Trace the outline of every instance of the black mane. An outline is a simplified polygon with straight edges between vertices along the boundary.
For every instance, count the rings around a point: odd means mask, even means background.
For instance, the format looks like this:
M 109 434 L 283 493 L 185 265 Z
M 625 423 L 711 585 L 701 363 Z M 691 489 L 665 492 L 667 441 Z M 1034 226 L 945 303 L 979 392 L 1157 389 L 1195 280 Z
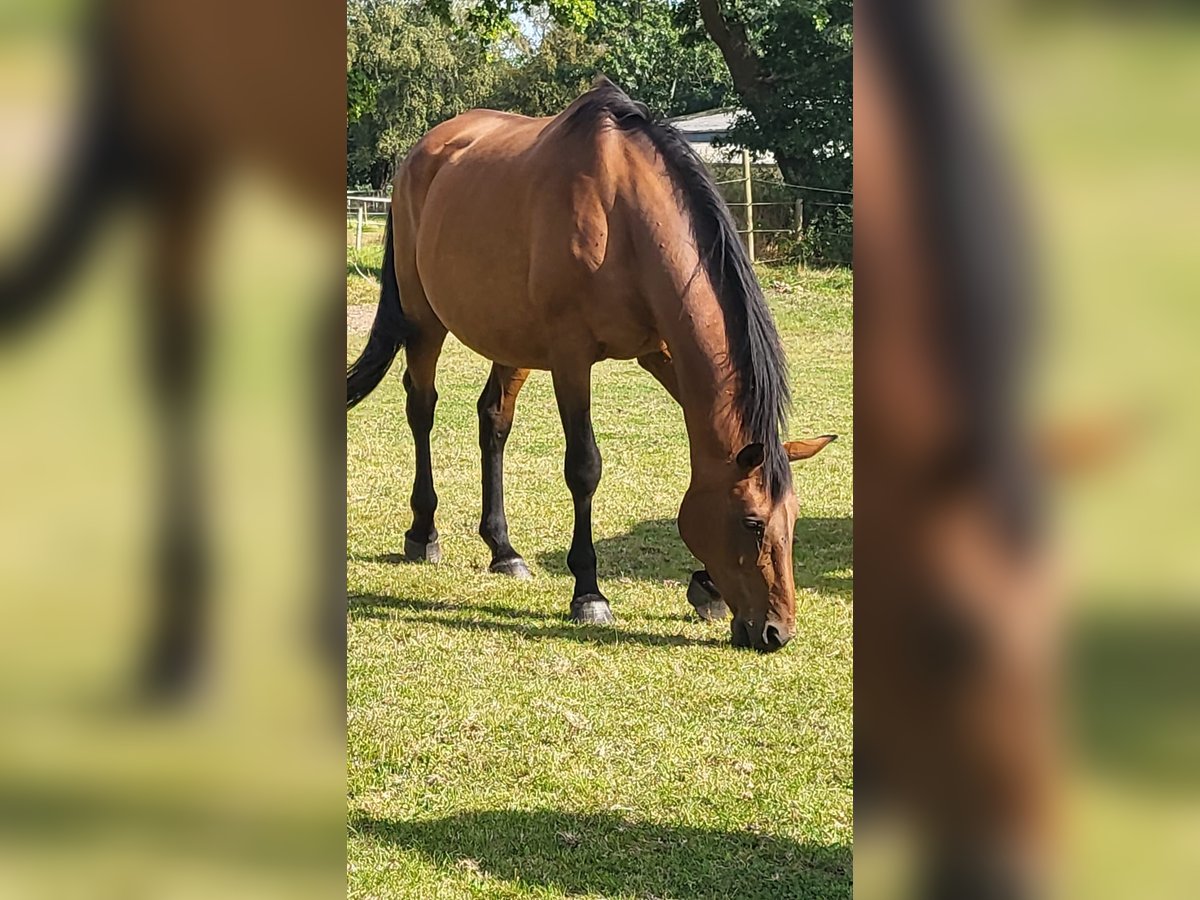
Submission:
M 735 407 L 751 440 L 764 444 L 766 484 L 772 497 L 777 499 L 792 482 L 789 465 L 781 442 L 790 401 L 788 373 L 778 333 L 731 214 L 701 159 L 679 132 L 668 124 L 653 121 L 646 106 L 633 100 L 607 79 L 599 79 L 595 86 L 575 102 L 564 125 L 572 130 L 609 120 L 622 130 L 644 134 L 662 157 L 687 210 L 702 265 L 721 305 L 730 346 L 730 359 L 736 376 Z

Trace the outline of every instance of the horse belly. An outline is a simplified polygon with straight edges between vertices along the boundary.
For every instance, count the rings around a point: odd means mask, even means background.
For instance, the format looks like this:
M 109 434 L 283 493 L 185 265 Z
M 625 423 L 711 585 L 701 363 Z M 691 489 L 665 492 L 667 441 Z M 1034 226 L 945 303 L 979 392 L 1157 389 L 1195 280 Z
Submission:
M 497 274 L 472 270 L 474 277 L 463 277 L 446 273 L 422 280 L 430 306 L 447 329 L 466 346 L 483 357 L 503 365 L 522 368 L 546 369 L 550 368 L 548 343 L 544 334 L 544 323 L 521 290 Z

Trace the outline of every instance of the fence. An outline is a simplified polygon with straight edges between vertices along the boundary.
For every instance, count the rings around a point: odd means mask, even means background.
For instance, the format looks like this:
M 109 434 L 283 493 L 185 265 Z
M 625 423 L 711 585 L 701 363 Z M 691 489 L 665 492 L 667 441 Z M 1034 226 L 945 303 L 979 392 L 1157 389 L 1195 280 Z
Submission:
M 773 166 L 767 173 L 756 173 L 748 152 L 743 150 L 741 164 L 713 164 L 710 168 L 743 237 L 751 260 L 767 263 L 796 262 L 815 259 L 849 266 L 849 248 L 852 237 L 852 195 L 850 191 L 789 184 Z M 347 194 L 348 246 L 361 253 L 365 238 L 380 244 L 390 198 L 365 194 Z M 815 194 L 828 200 L 810 199 Z
M 709 165 L 734 218 L 752 260 L 770 264 L 816 260 L 849 265 L 852 236 L 852 193 L 848 191 L 787 183 L 775 166 L 752 166 L 749 153 L 743 150 L 740 163 L 721 163 Z M 813 199 L 814 195 L 825 199 Z
M 361 194 L 347 194 L 347 216 L 348 246 L 350 246 L 350 233 L 353 233 L 353 247 L 356 253 L 362 251 L 365 232 L 378 232 L 380 244 L 382 240 L 382 234 L 391 198 Z M 378 223 L 372 223 L 372 210 L 377 210 Z

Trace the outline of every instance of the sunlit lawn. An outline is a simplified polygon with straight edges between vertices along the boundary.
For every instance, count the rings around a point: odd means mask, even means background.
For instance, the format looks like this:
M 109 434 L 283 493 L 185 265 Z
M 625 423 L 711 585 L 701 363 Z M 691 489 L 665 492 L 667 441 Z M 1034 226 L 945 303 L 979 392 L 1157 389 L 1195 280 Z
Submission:
M 794 545 L 800 632 L 786 651 L 767 657 L 729 648 L 727 626 L 696 621 L 683 593 L 694 563 L 675 531 L 674 518 L 688 479 L 687 444 L 681 414 L 658 384 L 631 362 L 605 362 L 594 369 L 594 425 L 606 466 L 594 507 L 601 583 L 618 619 L 615 627 L 578 627 L 565 621 L 572 583 L 564 564 L 573 508 L 562 478 L 563 440 L 547 373 L 535 373 L 522 393 L 505 461 L 510 536 L 535 573 L 531 582 L 487 574 L 488 551 L 478 536 L 480 482 L 475 405 L 489 364 L 451 339 L 442 358 L 433 449 L 443 561 L 438 567 L 396 564 L 388 556 L 402 551 L 413 465 L 398 364 L 379 389 L 348 416 L 349 751 L 349 895 L 360 897 L 849 897 L 851 892 L 852 793 L 852 459 L 851 280 L 848 272 L 760 271 L 762 277 L 789 353 L 795 398 L 793 436 L 838 432 L 842 440 L 795 469 L 802 508 Z M 375 303 L 376 287 L 348 268 L 350 302 Z M 351 356 L 361 350 L 365 334 L 348 338 Z M 379 256 L 367 252 L 359 265 L 367 273 Z

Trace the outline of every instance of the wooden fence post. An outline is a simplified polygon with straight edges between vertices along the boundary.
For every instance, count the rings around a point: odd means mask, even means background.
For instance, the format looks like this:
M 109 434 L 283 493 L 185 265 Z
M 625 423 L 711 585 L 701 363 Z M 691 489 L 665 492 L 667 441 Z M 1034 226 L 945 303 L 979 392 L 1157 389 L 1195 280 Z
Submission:
M 746 210 L 747 232 L 747 244 L 750 261 L 754 262 L 756 258 L 755 249 L 754 222 L 753 199 L 750 155 L 747 149 L 743 149 L 742 153 Z
M 802 198 L 796 198 L 794 205 L 795 226 L 797 234 L 802 236 L 803 232 L 804 214 L 804 202 Z
M 362 243 L 362 239 L 365 221 L 365 204 L 360 202 L 357 208 L 357 218 L 356 231 L 355 248 L 356 252 L 361 251 Z

